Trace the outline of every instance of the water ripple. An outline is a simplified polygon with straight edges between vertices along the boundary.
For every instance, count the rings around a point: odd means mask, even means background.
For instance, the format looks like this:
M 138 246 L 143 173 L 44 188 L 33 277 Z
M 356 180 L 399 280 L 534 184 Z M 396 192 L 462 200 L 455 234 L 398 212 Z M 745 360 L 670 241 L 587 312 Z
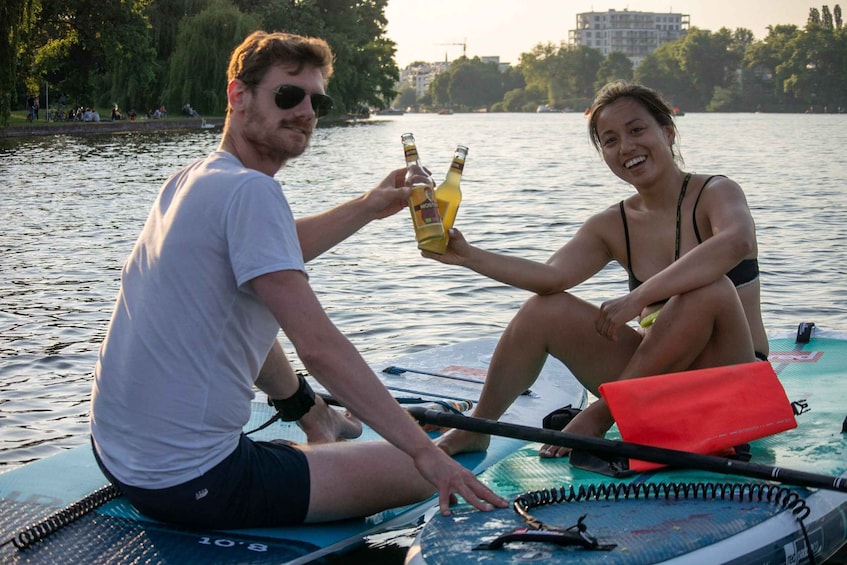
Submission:
M 118 288 L 120 270 L 163 180 L 178 168 L 212 151 L 220 140 L 206 131 L 0 140 L 0 305 L 0 470 L 86 442 L 91 373 Z M 492 250 L 542 261 L 572 236 L 587 216 L 629 195 L 631 189 L 612 175 L 588 142 L 582 114 L 513 115 L 509 114 L 436 116 L 411 114 L 344 127 L 317 130 L 311 151 L 277 175 L 297 216 L 315 213 L 356 196 L 375 185 L 390 169 L 403 167 L 400 134 L 414 131 L 423 161 L 442 179 L 456 143 L 470 146 L 463 184 L 464 200 L 456 223 L 470 241 Z M 784 331 L 807 319 L 827 327 L 847 329 L 847 234 L 845 189 L 847 116 L 689 114 L 680 120 L 683 154 L 691 171 L 728 174 L 743 186 L 757 223 L 763 284 L 762 305 L 769 330 Z M 416 250 L 407 212 L 370 225 L 308 266 L 312 283 L 329 316 L 371 361 L 469 338 L 499 334 L 528 295 L 470 272 L 423 259 Z M 625 272 L 612 264 L 574 292 L 595 303 L 627 292 Z

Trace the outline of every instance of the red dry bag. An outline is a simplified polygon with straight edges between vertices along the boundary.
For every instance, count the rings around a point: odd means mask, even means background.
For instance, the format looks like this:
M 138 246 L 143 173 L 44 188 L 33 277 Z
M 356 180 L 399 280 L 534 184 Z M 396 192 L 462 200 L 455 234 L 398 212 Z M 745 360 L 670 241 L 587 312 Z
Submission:
M 718 367 L 610 382 L 599 386 L 600 393 L 607 403 L 624 441 L 702 454 L 727 454 L 735 446 L 797 427 L 794 412 L 785 392 L 769 362 L 754 362 L 737 365 Z M 641 471 L 658 468 L 661 464 L 630 459 L 630 469 Z

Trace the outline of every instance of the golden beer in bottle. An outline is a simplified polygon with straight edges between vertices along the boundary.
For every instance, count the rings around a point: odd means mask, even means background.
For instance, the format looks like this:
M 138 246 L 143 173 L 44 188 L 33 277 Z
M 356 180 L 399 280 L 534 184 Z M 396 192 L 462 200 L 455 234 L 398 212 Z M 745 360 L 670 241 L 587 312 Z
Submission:
M 435 195 L 442 220 L 444 234 L 441 238 L 429 240 L 418 246 L 422 249 L 441 254 L 445 253 L 449 240 L 449 229 L 453 226 L 462 197 L 460 183 L 468 150 L 467 146 L 459 145 L 456 148 L 444 182 L 436 190 Z
M 424 242 L 440 239 L 444 236 L 444 232 L 435 195 L 435 184 L 432 178 L 425 170 L 420 161 L 413 134 L 407 133 L 401 136 L 403 145 L 407 169 L 405 180 L 406 185 L 411 186 L 412 190 L 409 200 L 409 209 L 411 213 L 416 238 L 419 247 Z

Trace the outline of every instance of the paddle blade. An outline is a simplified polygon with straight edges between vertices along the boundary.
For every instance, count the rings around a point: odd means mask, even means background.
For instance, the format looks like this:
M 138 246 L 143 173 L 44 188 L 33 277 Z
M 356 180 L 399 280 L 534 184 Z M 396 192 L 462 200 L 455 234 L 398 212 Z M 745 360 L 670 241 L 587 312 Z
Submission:
M 702 454 L 727 454 L 735 446 L 797 427 L 793 409 L 770 363 L 766 362 L 749 363 L 611 382 L 600 385 L 600 393 L 607 403 L 624 441 Z M 663 465 L 631 459 L 630 468 L 639 471 L 657 468 Z

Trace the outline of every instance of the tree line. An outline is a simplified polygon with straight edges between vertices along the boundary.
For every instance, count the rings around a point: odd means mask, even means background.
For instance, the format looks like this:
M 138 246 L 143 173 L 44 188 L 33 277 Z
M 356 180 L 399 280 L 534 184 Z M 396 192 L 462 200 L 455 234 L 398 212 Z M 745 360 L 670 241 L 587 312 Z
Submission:
M 623 53 L 614 52 L 605 57 L 597 49 L 549 43 L 536 45 L 531 52 L 522 54 L 518 66 L 499 74 L 496 63 L 464 58 L 455 61 L 448 71 L 435 77 L 424 96 L 418 100 L 413 89 L 405 88 L 394 102 L 396 106 L 450 107 L 467 110 L 481 109 L 512 112 L 533 111 L 541 104 L 554 108 L 580 110 L 589 106 L 599 88 L 613 80 L 632 80 L 659 90 L 676 106 L 686 111 L 847 112 L 847 29 L 843 25 L 840 6 L 835 5 L 832 13 L 826 5 L 820 10 L 811 7 L 806 26 L 786 25 L 769 25 L 767 37 L 757 42 L 750 30 L 742 28 L 732 31 L 726 28 L 711 32 L 693 27 L 680 39 L 663 45 L 643 59 L 636 68 Z
M 613 79 L 635 80 L 659 90 L 676 105 L 688 111 L 844 111 L 847 107 L 847 38 L 840 7 L 811 8 L 806 26 L 772 25 L 765 40 L 757 41 L 749 30 L 723 28 L 713 33 L 693 27 L 682 39 L 664 45 L 643 59 L 636 69 L 621 52 L 604 57 L 599 50 L 551 43 L 538 45 L 520 57 L 520 63 L 501 73 L 496 64 L 463 57 L 452 63 L 449 70 L 435 78 L 424 98 L 407 103 L 409 91 L 396 92 L 399 71 L 394 59 L 396 43 L 386 37 L 385 0 L 6 0 L 0 7 L 0 126 L 8 126 L 11 110 L 22 109 L 30 92 L 44 95 L 49 84 L 51 101 L 63 94 L 75 106 L 119 107 L 139 113 L 165 105 L 172 114 L 187 103 L 204 115 L 222 115 L 225 110 L 225 70 L 231 50 L 255 29 L 280 30 L 325 38 L 336 52 L 336 72 L 327 90 L 335 100 L 337 114 L 357 113 L 364 107 L 386 107 L 393 103 L 497 111 L 534 111 L 539 104 L 579 110 L 588 104 L 599 87 Z
M 365 106 L 379 106 L 394 97 L 399 72 L 394 60 L 395 44 L 385 36 L 386 19 L 383 12 L 389 0 L 5 0 L 0 5 L 0 126 L 8 125 L 11 109 L 22 109 L 29 93 L 41 93 L 42 101 L 48 84 L 51 102 L 64 94 L 73 106 L 119 107 L 140 114 L 163 105 L 173 115 L 187 102 L 202 115 L 223 115 L 226 108 L 225 91 L 226 69 L 231 51 L 253 30 L 279 30 L 324 38 L 332 47 L 336 56 L 335 74 L 328 88 L 339 113 L 354 112 Z

